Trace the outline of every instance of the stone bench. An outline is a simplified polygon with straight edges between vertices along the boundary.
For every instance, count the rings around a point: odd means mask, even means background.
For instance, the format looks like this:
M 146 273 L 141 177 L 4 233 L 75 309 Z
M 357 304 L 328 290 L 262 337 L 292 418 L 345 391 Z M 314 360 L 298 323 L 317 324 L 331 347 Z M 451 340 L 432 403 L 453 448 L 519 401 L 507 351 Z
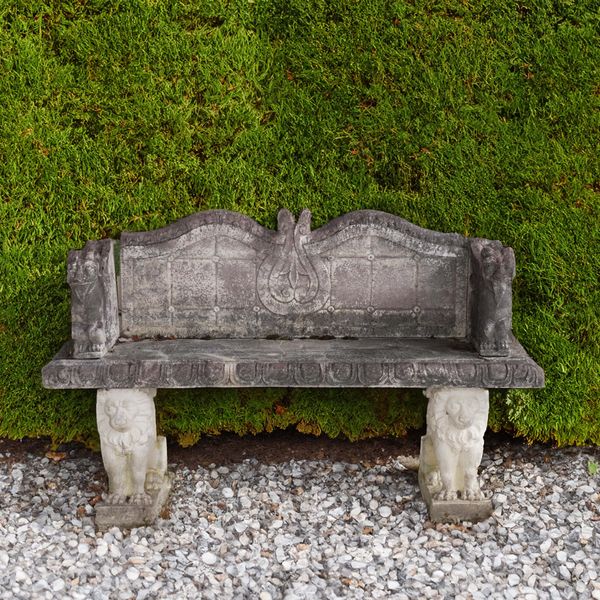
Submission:
M 544 386 L 544 373 L 511 334 L 511 286 L 515 271 L 514 252 L 499 242 L 425 230 L 387 213 L 367 210 L 346 214 L 311 232 L 309 211 L 304 210 L 296 221 L 288 210 L 280 210 L 277 231 L 266 229 L 241 214 L 217 209 L 195 214 L 156 231 L 122 234 L 120 244 L 112 240 L 89 241 L 83 249 L 69 252 L 68 279 L 72 292 L 72 338 L 42 371 L 46 388 L 97 388 L 97 416 L 103 460 L 109 477 L 109 494 L 97 507 L 97 525 L 130 527 L 153 521 L 170 489 L 165 440 L 156 433 L 153 399 L 158 388 L 233 387 L 378 387 L 425 388 L 428 399 L 427 432 L 422 441 L 419 482 L 433 520 L 484 519 L 491 513 L 491 503 L 480 490 L 477 473 L 487 421 L 489 388 L 535 388 Z

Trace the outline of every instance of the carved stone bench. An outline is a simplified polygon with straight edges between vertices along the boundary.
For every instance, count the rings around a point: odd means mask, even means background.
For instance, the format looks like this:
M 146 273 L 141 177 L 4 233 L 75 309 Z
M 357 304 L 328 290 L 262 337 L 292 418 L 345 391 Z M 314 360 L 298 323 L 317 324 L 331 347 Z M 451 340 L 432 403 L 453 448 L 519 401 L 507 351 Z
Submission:
M 424 387 L 428 398 L 427 433 L 422 440 L 419 482 L 433 520 L 479 520 L 491 514 L 491 503 L 480 490 L 477 473 L 482 455 L 488 408 L 488 388 L 535 388 L 544 386 L 544 373 L 511 334 L 511 284 L 515 268 L 514 253 L 499 242 L 425 230 L 387 213 L 367 210 L 349 213 L 311 232 L 309 211 L 304 210 L 296 222 L 290 211 L 280 210 L 277 231 L 268 230 L 241 214 L 220 210 L 197 213 L 157 231 L 121 234 L 120 246 L 113 240 L 89 241 L 83 250 L 69 252 L 68 279 L 72 292 L 72 338 L 43 370 L 43 384 L 50 388 L 97 388 L 97 416 L 103 460 L 109 477 L 109 493 L 97 509 L 97 525 L 130 527 L 153 521 L 170 489 L 165 440 L 156 434 L 153 398 L 157 388 L 224 387 Z

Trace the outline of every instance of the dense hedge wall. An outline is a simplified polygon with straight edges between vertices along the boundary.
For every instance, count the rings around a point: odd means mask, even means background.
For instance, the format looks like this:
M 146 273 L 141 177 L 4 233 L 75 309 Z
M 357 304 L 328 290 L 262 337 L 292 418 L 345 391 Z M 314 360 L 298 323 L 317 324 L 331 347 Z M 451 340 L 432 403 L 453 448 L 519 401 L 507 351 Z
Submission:
M 94 443 L 93 393 L 42 390 L 39 370 L 69 336 L 69 292 L 65 279 L 66 253 L 92 239 L 163 226 L 200 209 L 225 208 L 240 211 L 273 228 L 278 208 L 312 209 L 314 228 L 351 209 L 370 208 L 393 212 L 425 228 L 502 240 L 517 252 L 513 329 L 547 375 L 547 389 L 493 394 L 491 424 L 535 440 L 555 440 L 559 443 L 600 443 L 599 258 L 598 17 L 595 2 L 430 1 L 338 0 L 171 1 L 27 0 L 1 3 L 0 14 L 0 435 L 13 437 L 49 435 L 56 441 L 78 439 Z M 355 437 L 399 433 L 423 423 L 425 403 L 419 392 L 293 390 L 231 391 L 160 392 L 158 403 L 160 428 L 183 443 L 192 443 L 203 433 L 230 430 L 242 433 L 296 425 L 300 430 Z

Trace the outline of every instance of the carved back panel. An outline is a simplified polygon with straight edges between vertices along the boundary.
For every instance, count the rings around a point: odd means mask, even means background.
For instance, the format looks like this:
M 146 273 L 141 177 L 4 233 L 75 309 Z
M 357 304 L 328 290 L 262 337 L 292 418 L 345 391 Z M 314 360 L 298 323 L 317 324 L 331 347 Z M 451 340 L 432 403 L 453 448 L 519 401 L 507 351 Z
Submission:
M 374 337 L 466 337 L 468 333 L 467 313 L 470 251 L 466 238 L 457 234 L 445 234 L 422 229 L 388 213 L 367 210 L 349 213 L 311 232 L 309 211 L 303 211 L 296 223 L 290 211 L 280 210 L 277 231 L 266 229 L 247 217 L 233 212 L 217 210 L 198 213 L 154 232 L 124 233 L 121 239 L 121 289 L 122 335 L 126 337 L 238 337 L 242 338 L 331 336 Z

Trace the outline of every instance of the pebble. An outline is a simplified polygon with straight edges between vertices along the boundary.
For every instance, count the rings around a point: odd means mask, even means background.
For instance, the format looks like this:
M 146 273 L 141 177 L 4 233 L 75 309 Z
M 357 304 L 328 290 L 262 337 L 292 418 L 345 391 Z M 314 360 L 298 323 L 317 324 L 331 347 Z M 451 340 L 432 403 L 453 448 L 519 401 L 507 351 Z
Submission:
M 59 592 L 65 589 L 65 583 L 63 579 L 59 578 L 53 581 L 51 585 L 51 589 L 55 592 Z
M 19 582 L 23 582 L 27 580 L 28 578 L 27 574 L 25 573 L 21 567 L 16 567 L 15 572 L 15 581 Z
M 206 552 L 202 554 L 202 561 L 207 565 L 213 565 L 217 563 L 218 562 L 218 558 L 214 553 L 210 552 Z
M 594 528 L 593 527 L 585 523 L 581 525 L 581 533 L 580 535 L 583 540 L 587 540 L 591 538 L 594 532 Z
M 56 462 L 33 456 L 12 465 L 0 456 L 0 600 L 19 598 L 135 598 L 140 600 L 163 597 L 212 599 L 250 597 L 260 600 L 301 600 L 316 598 L 474 598 L 600 598 L 600 521 L 594 519 L 599 500 L 600 477 L 590 477 L 587 464 L 599 458 L 595 449 L 551 449 L 552 461 L 544 460 L 550 451 L 545 447 L 528 447 L 515 443 L 486 454 L 480 476 L 497 509 L 491 518 L 480 524 L 436 525 L 429 522 L 414 476 L 395 458 L 381 464 L 351 464 L 321 460 L 263 464 L 254 459 L 202 468 L 177 467 L 167 515 L 149 527 L 96 533 L 90 501 L 103 483 L 100 456 L 88 454 Z
M 508 576 L 508 584 L 512 587 L 513 587 L 518 585 L 520 581 L 520 577 L 517 575 L 513 573 Z

